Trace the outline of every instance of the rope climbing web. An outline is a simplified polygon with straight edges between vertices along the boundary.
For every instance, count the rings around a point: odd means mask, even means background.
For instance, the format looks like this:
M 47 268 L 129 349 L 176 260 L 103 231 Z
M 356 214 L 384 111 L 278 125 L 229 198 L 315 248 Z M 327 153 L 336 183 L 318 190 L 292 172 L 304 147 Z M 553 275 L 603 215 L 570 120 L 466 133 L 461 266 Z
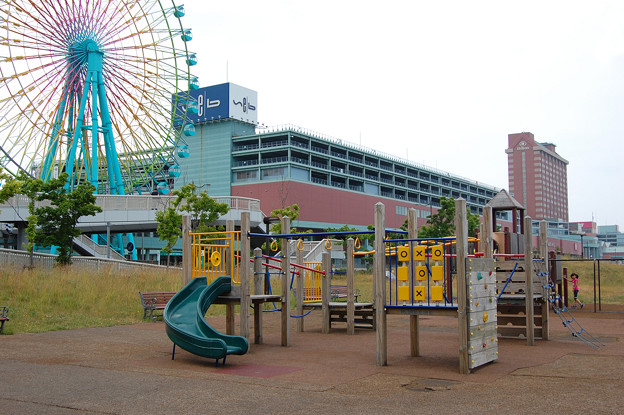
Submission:
M 548 296 L 548 299 L 554 312 L 559 316 L 564 326 L 569 329 L 572 335 L 595 349 L 605 345 L 585 330 L 568 309 L 566 306 L 559 306 L 561 298 L 557 293 L 555 284 L 550 279 L 545 260 L 543 259 L 533 259 L 534 270 Z

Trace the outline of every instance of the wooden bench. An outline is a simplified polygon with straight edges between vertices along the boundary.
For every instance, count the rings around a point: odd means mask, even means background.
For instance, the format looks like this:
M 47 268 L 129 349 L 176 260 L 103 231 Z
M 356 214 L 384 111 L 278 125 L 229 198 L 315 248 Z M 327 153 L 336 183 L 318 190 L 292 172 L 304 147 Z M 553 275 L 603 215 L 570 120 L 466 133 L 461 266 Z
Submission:
M 330 293 L 332 301 L 333 300 L 335 300 L 343 298 L 345 299 L 348 297 L 348 293 L 347 286 L 345 285 L 332 285 L 330 289 L 331 289 Z M 360 293 L 359 289 L 354 289 L 354 296 L 355 302 L 358 302 L 358 299 L 360 295 Z
M 162 314 L 167 304 L 176 293 L 177 292 L 139 292 L 141 303 L 144 309 L 144 314 L 143 318 L 145 319 L 149 313 L 149 318 L 153 320 L 157 317 L 153 312 L 160 310 Z
M 10 320 L 7 315 L 9 310 L 9 307 L 5 306 L 0 306 L 0 333 L 4 332 L 3 331 L 4 326 L 5 322 Z

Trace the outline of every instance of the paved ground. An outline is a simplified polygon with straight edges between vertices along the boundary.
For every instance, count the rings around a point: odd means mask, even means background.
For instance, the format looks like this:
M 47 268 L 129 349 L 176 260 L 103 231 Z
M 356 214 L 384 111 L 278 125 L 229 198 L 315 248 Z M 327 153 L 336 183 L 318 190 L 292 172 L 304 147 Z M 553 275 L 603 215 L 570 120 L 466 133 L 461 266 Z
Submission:
M 181 351 L 171 360 L 171 346 L 162 322 L 115 327 L 7 336 L 0 336 L 0 414 L 73 414 L 77 413 L 140 414 L 202 413 L 207 414 L 341 414 L 472 413 L 476 414 L 559 413 L 571 414 L 622 413 L 624 400 L 624 315 L 607 313 L 598 315 L 586 311 L 574 313 L 585 329 L 606 344 L 598 351 L 573 338 L 553 314 L 550 341 L 539 341 L 531 348 L 521 339 L 499 341 L 499 360 L 467 375 L 459 375 L 457 319 L 443 317 L 422 318 L 422 357 L 409 357 L 408 317 L 388 316 L 389 366 L 376 367 L 375 333 L 369 330 L 360 330 L 352 337 L 339 325 L 326 335 L 320 333 L 320 312 L 315 312 L 306 319 L 306 333 L 296 333 L 292 324 L 291 347 L 280 347 L 279 315 L 265 312 L 265 345 L 254 345 L 246 356 L 230 356 L 225 367 L 215 368 L 214 362 Z M 215 327 L 224 328 L 223 317 L 209 320 Z

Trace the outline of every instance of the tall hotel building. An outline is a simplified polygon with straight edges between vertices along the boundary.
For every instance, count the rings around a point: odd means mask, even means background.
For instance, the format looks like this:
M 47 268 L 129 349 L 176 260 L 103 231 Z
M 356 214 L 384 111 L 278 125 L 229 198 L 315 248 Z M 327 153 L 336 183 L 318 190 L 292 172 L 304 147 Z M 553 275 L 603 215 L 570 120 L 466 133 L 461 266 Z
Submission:
M 272 210 L 296 204 L 300 206 L 300 216 L 291 226 L 314 229 L 337 228 L 346 224 L 360 228 L 374 223 L 374 204 L 381 201 L 385 206 L 387 228 L 395 228 L 402 225 L 410 208 L 416 208 L 419 226 L 426 223 L 426 218 L 439 207 L 441 197 L 465 198 L 471 212 L 481 213 L 481 209 L 499 190 L 494 187 L 401 159 L 397 157 L 292 126 L 285 126 L 271 129 L 257 127 L 257 92 L 233 84 L 227 83 L 191 91 L 198 104 L 197 114 L 190 115 L 186 122 L 193 125 L 194 134 L 187 137 L 188 157 L 180 161 L 180 174 L 175 180 L 174 189 L 192 181 L 199 187 L 209 184 L 210 196 L 237 196 L 260 200 L 261 210 L 268 216 Z
M 510 192 L 521 204 L 525 206 L 527 215 L 536 220 L 557 220 L 565 222 L 569 221 L 568 214 L 568 200 L 567 169 L 568 161 L 556 153 L 554 144 L 536 142 L 532 133 L 528 132 L 508 134 L 508 147 L 506 151 L 508 158 L 508 166 L 509 188 Z

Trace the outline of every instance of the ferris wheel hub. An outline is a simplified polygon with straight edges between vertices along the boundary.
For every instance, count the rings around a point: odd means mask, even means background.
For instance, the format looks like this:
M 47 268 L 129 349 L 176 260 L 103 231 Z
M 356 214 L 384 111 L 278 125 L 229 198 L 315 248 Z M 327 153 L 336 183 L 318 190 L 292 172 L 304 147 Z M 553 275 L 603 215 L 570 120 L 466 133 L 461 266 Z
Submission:
M 78 69 L 87 64 L 89 60 L 89 56 L 95 53 L 99 55 L 103 55 L 103 53 L 100 49 L 96 41 L 92 39 L 87 39 L 85 40 L 73 42 L 68 48 L 67 57 L 69 65 L 73 68 Z

